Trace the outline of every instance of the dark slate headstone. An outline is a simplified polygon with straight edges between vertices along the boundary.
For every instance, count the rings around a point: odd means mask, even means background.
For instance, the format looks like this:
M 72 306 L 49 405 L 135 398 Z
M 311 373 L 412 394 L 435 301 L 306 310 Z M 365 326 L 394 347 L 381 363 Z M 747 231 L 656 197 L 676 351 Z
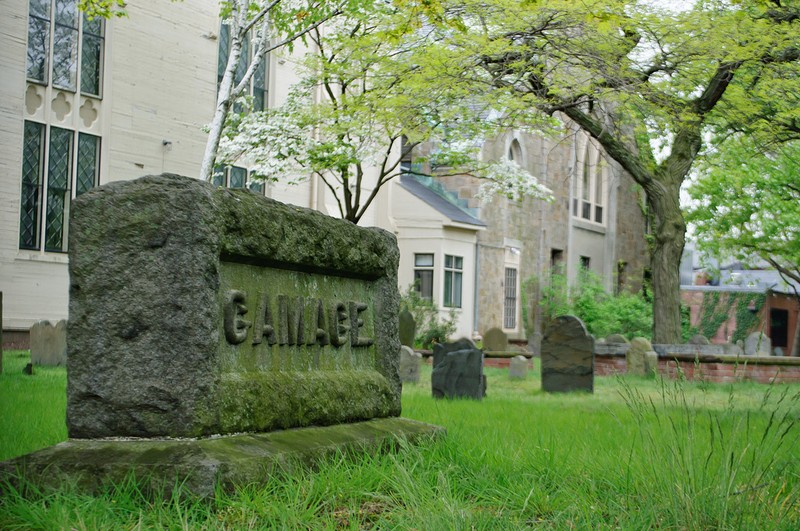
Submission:
M 327 425 L 394 416 L 400 413 L 397 267 L 399 255 L 394 236 L 380 229 L 363 228 L 308 209 L 288 205 L 242 190 L 219 189 L 191 178 L 163 175 L 107 184 L 83 194 L 73 202 L 70 236 L 70 299 L 67 424 L 70 438 L 129 437 L 190 437 Z
M 33 364 L 37 365 L 52 366 L 62 366 L 66 365 L 67 357 L 67 324 L 65 320 L 60 320 L 54 325 L 46 321 L 39 321 L 30 328 L 29 336 L 30 340 L 31 360 Z
M 493 327 L 484 332 L 483 337 L 483 349 L 488 352 L 504 352 L 508 351 L 508 339 L 506 334 L 499 328 Z
M 486 393 L 486 381 L 483 371 L 483 351 L 476 348 L 473 342 L 465 338 L 452 343 L 442 343 L 434 345 L 433 358 L 433 368 L 431 378 L 433 398 L 457 398 L 462 397 L 482 400 Z
M 587 331 L 581 320 L 573 316 L 562 316 L 553 320 L 547 328 L 542 345 L 541 361 L 542 383 L 542 389 L 547 392 L 593 391 L 594 363 L 594 339 Z
M 416 335 L 416 322 L 411 312 L 407 310 L 402 310 L 399 315 L 399 336 L 401 345 L 409 347 L 413 349 Z
M 400 378 L 403 383 L 418 383 L 420 379 L 420 369 L 422 356 L 406 345 L 402 345 L 400 351 Z

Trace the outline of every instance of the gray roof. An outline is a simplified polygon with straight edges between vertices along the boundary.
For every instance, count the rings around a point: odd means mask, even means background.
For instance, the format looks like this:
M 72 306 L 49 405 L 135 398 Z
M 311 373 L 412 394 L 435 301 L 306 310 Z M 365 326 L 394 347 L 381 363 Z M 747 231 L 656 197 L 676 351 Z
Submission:
M 403 174 L 400 179 L 399 184 L 410 193 L 420 199 L 452 221 L 481 227 L 487 226 L 487 224 L 465 211 L 460 207 L 408 174 Z

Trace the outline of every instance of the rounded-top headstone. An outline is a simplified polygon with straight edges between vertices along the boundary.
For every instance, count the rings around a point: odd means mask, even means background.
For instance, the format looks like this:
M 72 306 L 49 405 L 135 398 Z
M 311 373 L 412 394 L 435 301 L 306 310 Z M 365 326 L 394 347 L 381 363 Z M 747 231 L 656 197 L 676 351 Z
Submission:
M 404 345 L 413 349 L 416 335 L 416 322 L 411 312 L 406 309 L 399 313 L 399 337 L 401 345 Z
M 624 336 L 620 334 L 610 334 L 606 339 L 606 343 L 622 344 L 626 344 L 629 343 L 628 339 Z
M 695 345 L 709 345 L 710 341 L 704 336 L 700 334 L 695 334 L 688 342 L 688 344 Z
M 638 375 L 647 375 L 647 365 L 645 357 L 647 352 L 651 352 L 653 349 L 651 342 L 645 338 L 637 337 L 631 340 L 631 346 L 626 354 L 627 370 L 629 374 Z
M 483 349 L 488 352 L 506 352 L 508 349 L 508 339 L 506 334 L 500 329 L 496 327 L 494 327 L 487 330 L 483 335 Z
M 771 339 L 761 332 L 755 331 L 748 335 L 745 341 L 744 349 L 745 355 L 770 356 L 772 353 Z

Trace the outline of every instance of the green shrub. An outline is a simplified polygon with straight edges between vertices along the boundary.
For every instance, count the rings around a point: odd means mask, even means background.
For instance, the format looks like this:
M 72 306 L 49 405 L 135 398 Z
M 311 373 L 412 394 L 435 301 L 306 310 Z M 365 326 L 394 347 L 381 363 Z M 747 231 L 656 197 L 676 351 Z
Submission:
M 432 301 L 424 298 L 420 295 L 413 284 L 401 295 L 400 310 L 407 310 L 413 315 L 416 325 L 415 344 L 416 348 L 430 349 L 432 344 L 446 341 L 455 333 L 457 317 L 455 310 L 451 309 L 446 317 L 442 317 L 438 308 Z
M 589 332 L 598 337 L 605 337 L 616 332 L 629 338 L 638 337 L 651 338 L 653 320 L 652 305 L 642 295 L 624 292 L 617 295 L 607 294 L 598 275 L 588 270 L 582 270 L 579 275 L 577 285 L 569 290 L 565 274 L 553 274 L 548 284 L 543 288 L 540 306 L 544 320 L 549 321 L 558 316 L 568 314 L 575 315 L 583 321 Z

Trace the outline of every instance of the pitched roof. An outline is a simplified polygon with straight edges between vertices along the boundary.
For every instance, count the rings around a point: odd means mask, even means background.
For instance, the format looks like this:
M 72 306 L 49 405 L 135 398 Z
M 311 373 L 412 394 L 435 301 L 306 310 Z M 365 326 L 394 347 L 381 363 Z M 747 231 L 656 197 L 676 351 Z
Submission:
M 454 198 L 450 198 L 426 185 L 412 175 L 407 174 L 403 174 L 399 181 L 400 186 L 454 222 L 462 223 L 472 225 L 479 227 L 486 227 L 487 224 L 466 211 L 461 207 L 454 203 Z

